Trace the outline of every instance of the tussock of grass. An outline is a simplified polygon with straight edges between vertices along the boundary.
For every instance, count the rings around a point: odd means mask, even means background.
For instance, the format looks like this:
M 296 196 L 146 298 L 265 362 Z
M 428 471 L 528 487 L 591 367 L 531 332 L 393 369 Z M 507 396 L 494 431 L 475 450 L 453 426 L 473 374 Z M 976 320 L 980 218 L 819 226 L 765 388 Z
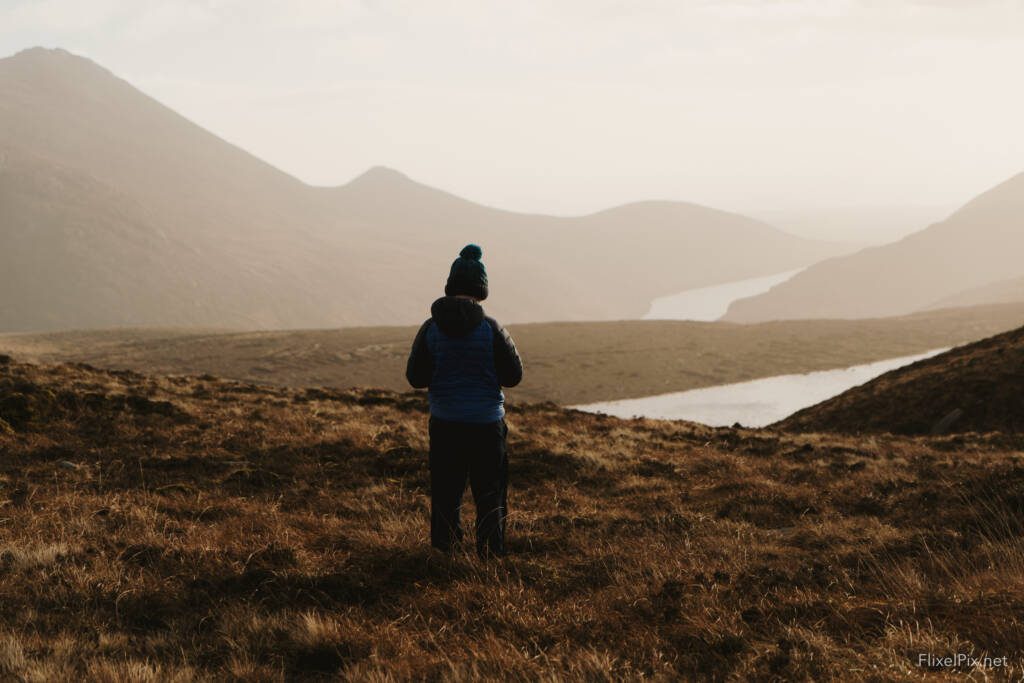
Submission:
M 0 439 L 0 680 L 350 679 L 519 680 L 923 678 L 943 675 L 917 666 L 918 653 L 1009 656 L 1011 668 L 974 672 L 991 678 L 1020 677 L 1024 644 L 1024 461 L 1014 437 L 966 434 L 957 440 L 777 434 L 588 415 L 545 404 L 511 410 L 511 558 L 482 564 L 468 546 L 446 557 L 427 548 L 426 409 L 422 396 L 389 392 L 273 389 L 217 380 L 104 372 L 81 366 L 33 366 L 9 363 L 0 369 L 0 394 L 17 396 L 15 426 Z
M 54 543 L 32 544 L 25 547 L 12 546 L 3 548 L 0 552 L 0 565 L 12 571 L 27 571 L 37 568 L 48 568 L 69 554 L 69 550 L 66 543 Z

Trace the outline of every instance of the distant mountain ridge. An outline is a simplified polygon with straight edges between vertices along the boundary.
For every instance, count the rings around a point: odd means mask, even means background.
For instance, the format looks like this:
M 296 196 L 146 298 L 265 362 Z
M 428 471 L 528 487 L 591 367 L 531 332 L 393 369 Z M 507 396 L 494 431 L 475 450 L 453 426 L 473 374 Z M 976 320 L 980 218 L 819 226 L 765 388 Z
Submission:
M 928 307 L 934 309 L 1008 303 L 1014 303 L 1024 301 L 1024 276 L 1002 280 L 972 288 L 941 300 Z
M 897 242 L 830 259 L 814 265 L 764 294 L 734 302 L 723 319 L 738 322 L 754 322 L 783 319 L 826 318 L 858 318 L 901 315 L 936 306 L 957 305 L 956 297 L 964 292 L 986 287 L 998 281 L 1024 277 L 1024 221 L 1024 172 L 978 196 L 946 219 Z M 977 304 L 1006 302 L 1005 292 L 977 291 L 965 303 Z
M 60 50 L 34 48 L 0 60 L 0 276 L 0 331 L 163 325 L 269 329 L 415 323 L 426 317 L 431 299 L 441 293 L 448 266 L 465 242 L 481 242 L 493 284 L 489 310 L 509 321 L 640 318 L 653 298 L 690 288 L 784 271 L 839 253 L 841 246 L 795 238 L 754 219 L 682 202 L 640 202 L 576 218 L 514 213 L 483 206 L 416 182 L 394 170 L 377 167 L 341 187 L 311 187 L 195 125 L 91 61 Z

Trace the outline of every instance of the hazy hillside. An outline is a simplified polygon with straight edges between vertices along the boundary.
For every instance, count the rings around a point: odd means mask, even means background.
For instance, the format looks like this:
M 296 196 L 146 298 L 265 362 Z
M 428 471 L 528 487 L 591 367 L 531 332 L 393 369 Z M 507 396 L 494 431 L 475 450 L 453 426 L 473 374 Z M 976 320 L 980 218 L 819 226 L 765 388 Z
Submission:
M 426 402 L 421 394 L 269 388 L 205 378 L 145 376 L 68 366 L 28 366 L 0 357 L 0 497 L 4 519 L 0 566 L 0 678 L 19 681 L 368 680 L 841 680 L 852 671 L 872 671 L 880 680 L 920 678 L 919 651 L 945 653 L 949 642 L 967 652 L 1009 657 L 1006 678 L 1018 679 L 1024 646 L 1022 576 L 1019 444 L 970 436 L 960 441 L 784 435 L 591 415 L 532 404 L 510 411 L 510 557 L 483 564 L 467 549 L 448 557 L 429 549 Z
M 826 207 L 808 206 L 797 208 L 755 211 L 754 216 L 795 235 L 813 236 L 818 239 L 855 244 L 863 247 L 890 243 L 919 230 L 921 225 L 928 225 L 946 216 L 958 207 L 956 203 L 945 206 L 913 205 L 861 205 Z
M 1024 276 L 1022 276 L 996 282 L 964 291 L 936 302 L 931 308 L 935 309 L 962 306 L 960 307 L 971 306 L 1020 302 L 1024 301 Z
M 789 431 L 816 431 L 918 434 L 973 431 L 986 432 L 1020 433 L 1024 428 L 1024 327 L 952 350 L 940 355 L 888 373 L 820 404 L 801 411 L 776 425 Z
M 513 399 L 574 404 L 645 396 L 777 375 L 831 369 L 908 355 L 975 340 L 1019 326 L 1024 319 L 1024 304 L 924 312 L 901 318 L 847 321 L 788 321 L 749 325 L 671 321 L 634 321 L 520 324 L 510 326 L 528 368 L 523 384 L 508 393 Z M 210 373 L 230 378 L 294 386 L 379 387 L 400 390 L 407 388 L 403 372 L 416 327 L 372 327 L 305 331 L 223 332 L 156 329 L 0 335 L 0 350 L 36 361 L 83 361 L 101 367 L 163 373 Z
M 640 317 L 652 298 L 692 287 L 783 271 L 838 253 L 838 246 L 801 240 L 752 219 L 686 203 L 645 201 L 574 219 L 518 214 L 485 207 L 417 183 L 395 171 L 378 168 L 337 189 L 310 187 L 199 128 L 90 61 L 59 51 L 30 49 L 0 62 L 0 331 L 140 325 L 214 326 L 240 328 L 326 327 L 362 324 L 414 324 L 422 319 L 433 297 L 440 293 L 449 264 L 466 241 L 481 242 L 492 278 L 493 312 L 509 320 L 598 319 Z
M 733 303 L 724 319 L 740 322 L 803 318 L 859 318 L 902 314 L 926 308 L 969 289 L 985 286 L 1000 280 L 1024 276 L 1024 229 L 1024 174 L 1020 174 L 977 197 L 945 220 L 892 244 L 866 249 L 855 254 L 834 258 L 815 265 L 766 293 Z

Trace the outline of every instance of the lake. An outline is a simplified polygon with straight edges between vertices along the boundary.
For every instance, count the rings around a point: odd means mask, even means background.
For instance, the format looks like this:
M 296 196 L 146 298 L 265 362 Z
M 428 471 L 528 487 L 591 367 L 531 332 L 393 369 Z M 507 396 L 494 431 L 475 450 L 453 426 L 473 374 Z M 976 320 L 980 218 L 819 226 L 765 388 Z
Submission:
M 766 426 L 784 418 L 799 410 L 830 398 L 892 370 L 941 353 L 949 349 L 943 348 L 916 355 L 889 359 L 850 367 L 802 374 L 782 375 L 738 383 L 645 397 L 571 406 L 575 409 L 627 418 L 638 416 L 650 418 L 688 420 L 712 426 L 727 426 L 739 423 L 748 427 Z
M 652 301 L 649 311 L 642 317 L 646 320 L 680 320 L 713 321 L 723 316 L 733 301 L 761 294 L 789 279 L 805 269 L 801 268 L 771 275 L 730 282 L 723 284 L 687 290 L 676 294 L 657 298 Z

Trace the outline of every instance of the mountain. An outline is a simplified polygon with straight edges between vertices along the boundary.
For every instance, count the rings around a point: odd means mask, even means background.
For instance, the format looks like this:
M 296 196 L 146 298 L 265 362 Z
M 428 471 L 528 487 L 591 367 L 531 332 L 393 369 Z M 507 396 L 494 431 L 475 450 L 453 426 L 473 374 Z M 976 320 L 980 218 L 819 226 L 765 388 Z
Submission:
M 818 239 L 854 244 L 863 247 L 890 243 L 916 231 L 918 226 L 931 224 L 957 208 L 955 204 L 945 206 L 888 204 L 890 205 L 856 205 L 824 207 L 805 207 L 756 211 L 751 215 L 796 235 L 813 236 Z
M 421 184 L 392 169 L 375 168 L 342 187 L 310 187 L 193 124 L 89 60 L 62 51 L 34 48 L 0 61 L 0 277 L 0 331 L 151 325 L 281 328 L 418 323 L 442 288 L 450 263 L 465 242 L 482 243 L 493 285 L 489 310 L 509 321 L 638 318 L 653 298 L 690 288 L 784 271 L 839 253 L 840 247 L 793 237 L 754 219 L 682 202 L 641 202 L 579 217 L 556 217 L 510 212 L 483 206 Z
M 1003 280 L 979 287 L 972 288 L 941 300 L 929 307 L 935 309 L 958 307 L 1024 302 L 1024 276 Z
M 854 254 L 833 258 L 814 265 L 764 294 L 734 302 L 723 319 L 744 322 L 800 318 L 855 318 L 900 315 L 923 309 L 970 289 L 985 286 L 1000 280 L 1024 276 L 1024 263 L 1020 256 L 1024 249 L 1024 177 L 1022 173 L 980 195 L 943 221 L 892 244 L 865 249 Z
M 829 400 L 798 412 L 774 426 L 787 431 L 811 432 L 929 434 L 949 431 L 1018 433 L 1024 431 L 1024 394 L 1020 391 L 1024 382 L 1024 327 L 988 338 L 890 372 Z

